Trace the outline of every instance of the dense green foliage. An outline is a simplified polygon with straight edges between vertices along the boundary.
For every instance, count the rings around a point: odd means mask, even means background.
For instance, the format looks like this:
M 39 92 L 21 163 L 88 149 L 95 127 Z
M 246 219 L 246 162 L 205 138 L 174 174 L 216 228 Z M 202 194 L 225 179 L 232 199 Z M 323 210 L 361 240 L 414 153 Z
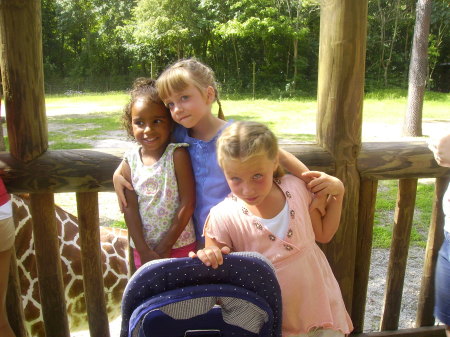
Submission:
M 135 76 L 157 76 L 164 67 L 180 58 L 194 56 L 209 64 L 215 71 L 224 93 L 254 92 L 275 97 L 282 97 L 315 92 L 317 76 L 320 18 L 319 0 L 108 0 L 42 0 L 43 44 L 47 92 L 54 93 L 69 90 L 96 91 L 121 90 L 128 87 Z M 414 31 L 415 9 L 416 0 L 369 0 L 366 75 L 368 89 L 393 86 L 406 87 L 412 36 Z M 450 60 L 450 40 L 444 38 L 450 35 L 450 3 L 446 0 L 434 0 L 429 48 L 430 63 L 429 68 L 431 89 L 449 90 L 448 75 Z

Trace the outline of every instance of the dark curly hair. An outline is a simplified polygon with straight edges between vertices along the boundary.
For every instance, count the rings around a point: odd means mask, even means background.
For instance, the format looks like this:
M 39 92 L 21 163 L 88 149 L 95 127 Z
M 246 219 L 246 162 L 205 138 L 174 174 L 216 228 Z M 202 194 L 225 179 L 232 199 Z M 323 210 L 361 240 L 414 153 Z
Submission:
M 160 105 L 164 107 L 170 117 L 170 112 L 164 104 L 158 94 L 156 87 L 156 80 L 150 78 L 146 78 L 142 77 L 136 79 L 133 83 L 133 87 L 129 92 L 130 96 L 130 100 L 125 106 L 123 110 L 122 120 L 122 124 L 126 131 L 129 138 L 134 139 L 132 124 L 132 120 L 131 111 L 133 106 L 137 100 L 142 98 L 150 101 Z

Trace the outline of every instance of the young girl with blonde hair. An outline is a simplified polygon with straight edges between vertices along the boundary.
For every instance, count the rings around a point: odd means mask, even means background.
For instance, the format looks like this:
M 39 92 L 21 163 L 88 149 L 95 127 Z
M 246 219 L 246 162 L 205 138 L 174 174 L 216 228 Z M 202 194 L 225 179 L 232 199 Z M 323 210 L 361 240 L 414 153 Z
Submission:
M 215 268 L 223 262 L 223 255 L 233 251 L 255 251 L 267 257 L 274 265 L 281 289 L 283 302 L 283 336 L 319 336 L 326 337 L 343 336 L 350 333 L 353 327 L 343 301 L 339 286 L 325 256 L 315 241 L 325 243 L 330 241 L 338 229 L 344 191 L 343 183 L 338 179 L 330 176 L 326 177 L 329 195 L 326 206 L 326 215 L 322 217 L 317 209 L 309 210 L 313 197 L 303 181 L 292 175 L 284 174 L 279 164 L 277 139 L 269 129 L 262 124 L 254 122 L 235 122 L 224 130 L 217 141 L 217 157 L 231 191 L 230 195 L 217 205 L 212 208 L 206 222 L 204 230 L 206 248 L 190 254 L 191 257 L 198 257 L 208 266 Z M 311 175 L 319 175 L 319 172 L 311 172 Z

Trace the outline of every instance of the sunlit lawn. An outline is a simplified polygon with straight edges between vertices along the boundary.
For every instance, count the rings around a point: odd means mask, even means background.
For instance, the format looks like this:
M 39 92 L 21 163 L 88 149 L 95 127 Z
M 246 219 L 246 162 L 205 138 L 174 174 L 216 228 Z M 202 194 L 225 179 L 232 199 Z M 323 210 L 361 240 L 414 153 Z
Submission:
M 316 99 L 311 97 L 294 100 L 261 100 L 243 99 L 237 100 L 227 99 L 222 101 L 223 109 L 227 119 L 260 121 L 269 125 L 279 138 L 287 141 L 314 142 L 317 105 Z M 128 98 L 126 93 L 118 92 L 99 94 L 88 94 L 73 96 L 50 96 L 46 98 L 46 109 L 50 112 L 57 110 L 65 111 L 69 110 L 73 114 L 89 112 L 89 123 L 100 125 L 106 123 L 104 131 L 114 129 L 114 123 L 119 120 L 124 105 Z M 399 135 L 407 104 L 406 91 L 394 90 L 387 90 L 367 94 L 364 101 L 363 112 L 363 123 L 373 123 L 377 125 L 397 126 Z M 436 93 L 427 93 L 423 109 L 423 121 L 435 121 L 450 120 L 450 94 Z M 62 115 L 55 117 L 50 117 L 49 122 L 69 124 L 80 124 L 88 122 L 87 120 L 81 120 L 79 116 L 67 116 Z M 102 122 L 102 118 L 110 120 Z M 116 127 L 120 128 L 119 122 Z M 363 141 L 365 136 L 363 132 Z M 217 110 L 217 106 L 213 107 Z

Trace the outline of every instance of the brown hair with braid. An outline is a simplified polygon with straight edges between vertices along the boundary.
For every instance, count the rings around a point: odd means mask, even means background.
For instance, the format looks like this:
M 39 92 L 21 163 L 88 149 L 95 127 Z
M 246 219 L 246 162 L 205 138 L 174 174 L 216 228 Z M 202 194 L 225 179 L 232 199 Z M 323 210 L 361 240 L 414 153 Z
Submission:
M 156 86 L 160 95 L 163 100 L 170 96 L 172 92 L 178 92 L 183 90 L 191 84 L 193 85 L 201 92 L 209 86 L 213 88 L 215 93 L 215 101 L 217 101 L 219 109 L 218 112 L 218 118 L 225 120 L 217 88 L 217 84 L 215 78 L 213 70 L 208 66 L 193 58 L 183 59 L 171 65 L 160 75 L 156 82 Z

